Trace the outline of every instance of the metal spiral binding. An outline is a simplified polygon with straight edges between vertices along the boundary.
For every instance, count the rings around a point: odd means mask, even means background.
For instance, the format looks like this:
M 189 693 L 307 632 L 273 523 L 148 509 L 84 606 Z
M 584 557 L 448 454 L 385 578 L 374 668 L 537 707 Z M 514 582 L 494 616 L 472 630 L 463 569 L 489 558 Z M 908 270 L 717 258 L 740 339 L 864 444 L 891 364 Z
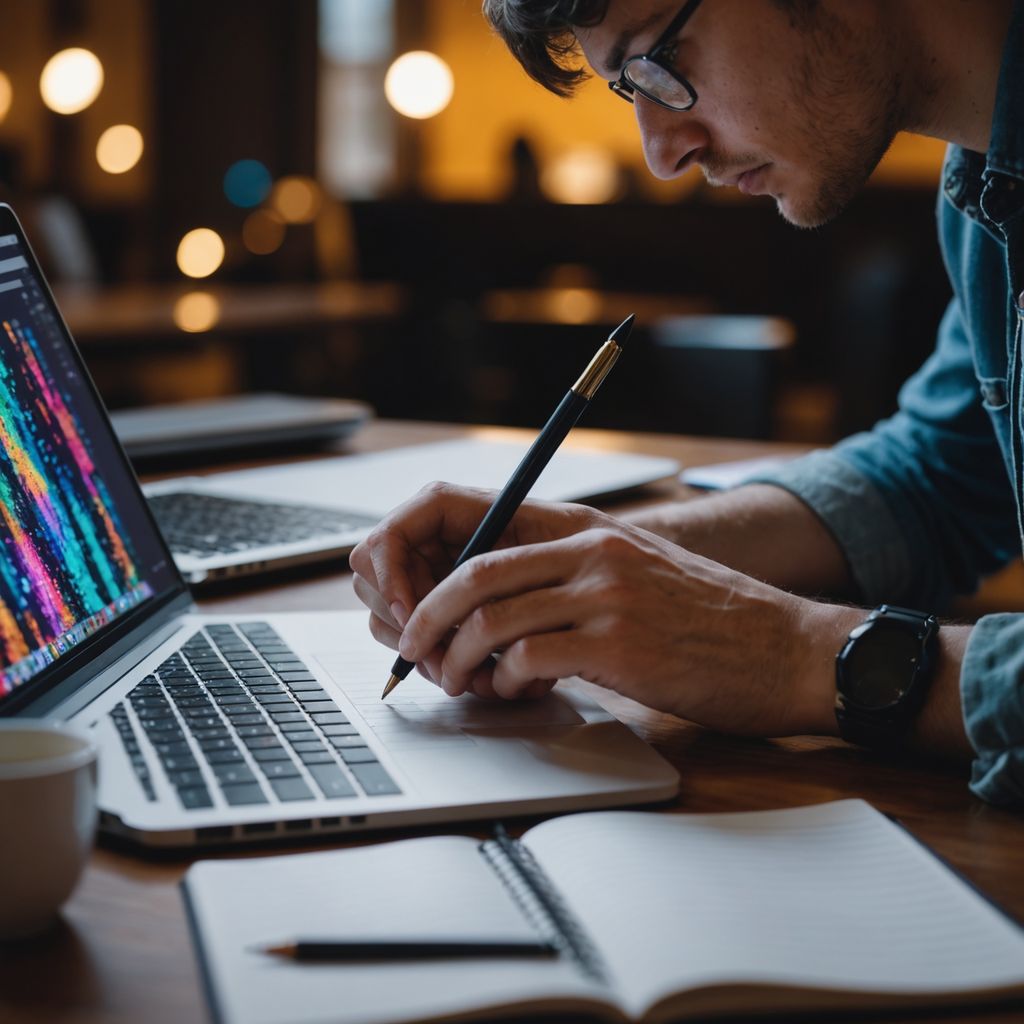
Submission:
M 598 951 L 583 928 L 572 914 L 538 862 L 524 845 L 510 838 L 500 824 L 495 829 L 495 839 L 482 842 L 478 848 L 541 936 L 565 954 L 575 960 L 587 975 L 603 984 L 607 983 L 606 974 Z

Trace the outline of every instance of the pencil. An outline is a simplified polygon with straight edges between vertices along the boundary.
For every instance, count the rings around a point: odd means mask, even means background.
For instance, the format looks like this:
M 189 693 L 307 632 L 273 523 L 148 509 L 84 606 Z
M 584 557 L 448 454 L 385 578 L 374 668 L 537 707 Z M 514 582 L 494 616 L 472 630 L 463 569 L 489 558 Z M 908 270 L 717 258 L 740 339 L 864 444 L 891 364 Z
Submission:
M 593 357 L 587 367 L 559 404 L 513 474 L 488 511 L 453 567 L 453 571 L 471 558 L 491 549 L 508 525 L 524 499 L 570 430 L 578 420 L 618 358 L 631 331 L 635 316 L 631 313 L 609 336 Z M 414 664 L 399 656 L 395 662 L 381 698 L 386 698 L 413 668 Z
M 259 952 L 274 956 L 308 962 L 354 962 L 383 959 L 411 960 L 433 958 L 550 957 L 558 955 L 559 949 L 552 944 L 536 940 L 406 940 L 398 941 L 376 940 L 335 940 L 301 939 L 279 945 L 258 948 Z

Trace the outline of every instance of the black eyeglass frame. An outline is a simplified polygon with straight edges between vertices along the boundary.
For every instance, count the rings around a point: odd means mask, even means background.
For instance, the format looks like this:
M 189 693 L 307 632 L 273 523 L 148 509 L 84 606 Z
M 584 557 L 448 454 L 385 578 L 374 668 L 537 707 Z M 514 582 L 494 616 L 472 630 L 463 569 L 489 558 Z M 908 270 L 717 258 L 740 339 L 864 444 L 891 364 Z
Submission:
M 619 78 L 608 83 L 609 88 L 613 93 L 629 103 L 634 103 L 634 93 L 638 92 L 648 100 L 670 110 L 684 112 L 692 109 L 698 99 L 698 94 L 690 82 L 670 65 L 660 59 L 659 54 L 672 42 L 699 7 L 703 0 L 688 0 L 683 6 L 647 53 L 634 56 L 626 60 L 621 69 Z M 681 107 L 668 103 L 651 93 L 629 76 L 630 65 L 640 61 L 647 61 L 653 63 L 666 72 L 685 89 L 690 98 L 688 105 Z

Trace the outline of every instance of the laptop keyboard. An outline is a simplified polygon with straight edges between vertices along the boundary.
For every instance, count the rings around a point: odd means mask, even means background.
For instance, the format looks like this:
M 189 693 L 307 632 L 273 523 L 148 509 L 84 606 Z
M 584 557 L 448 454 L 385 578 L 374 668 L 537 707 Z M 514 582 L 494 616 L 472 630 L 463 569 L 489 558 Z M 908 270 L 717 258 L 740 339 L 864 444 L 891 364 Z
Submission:
M 157 799 L 152 779 L 126 704 L 153 746 L 166 775 L 186 810 L 214 807 L 211 782 L 230 806 L 311 800 L 319 797 L 346 798 L 400 794 L 400 790 L 356 728 L 271 626 L 258 621 L 238 625 L 214 624 L 197 633 L 132 690 L 110 713 L 148 800 Z
M 377 519 L 357 513 L 292 504 L 278 504 L 187 492 L 150 495 L 147 500 L 172 551 L 177 554 L 200 556 L 233 553 L 275 544 L 294 543 L 332 536 L 373 525 Z

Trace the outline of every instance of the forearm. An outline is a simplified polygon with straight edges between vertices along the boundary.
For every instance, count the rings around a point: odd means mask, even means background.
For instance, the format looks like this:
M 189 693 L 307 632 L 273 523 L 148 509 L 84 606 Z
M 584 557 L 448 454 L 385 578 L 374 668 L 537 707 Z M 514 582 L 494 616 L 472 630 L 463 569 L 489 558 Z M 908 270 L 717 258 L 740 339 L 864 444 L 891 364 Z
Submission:
M 769 485 L 755 484 L 687 501 L 663 505 L 628 517 L 632 522 L 698 554 L 789 591 L 843 597 L 852 596 L 853 587 L 846 559 L 831 533 L 805 503 L 781 488 Z

